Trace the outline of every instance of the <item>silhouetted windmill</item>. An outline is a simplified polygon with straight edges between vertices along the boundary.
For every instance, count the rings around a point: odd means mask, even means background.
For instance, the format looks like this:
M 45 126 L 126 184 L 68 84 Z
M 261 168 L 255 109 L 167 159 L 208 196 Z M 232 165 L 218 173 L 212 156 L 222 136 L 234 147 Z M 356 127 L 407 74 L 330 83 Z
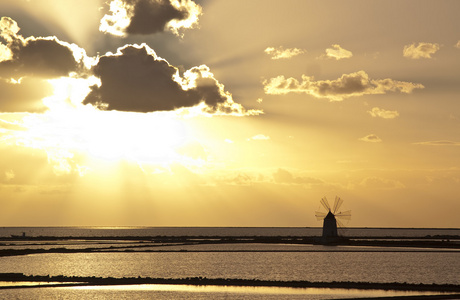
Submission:
M 323 228 L 322 237 L 326 239 L 336 237 L 338 236 L 337 227 L 337 223 L 341 227 L 343 227 L 342 223 L 338 219 L 351 220 L 351 211 L 339 212 L 338 211 L 344 200 L 336 196 L 333 207 L 331 208 L 326 197 L 323 197 L 320 202 L 327 212 L 315 212 L 315 216 L 317 217 L 317 220 L 323 220 Z

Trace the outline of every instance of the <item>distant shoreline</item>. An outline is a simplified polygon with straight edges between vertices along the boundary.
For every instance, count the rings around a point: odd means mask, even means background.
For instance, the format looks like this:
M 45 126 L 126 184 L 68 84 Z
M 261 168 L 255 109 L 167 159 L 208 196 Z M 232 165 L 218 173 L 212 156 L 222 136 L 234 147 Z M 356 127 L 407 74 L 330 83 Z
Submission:
M 391 237 L 340 237 L 330 240 L 325 240 L 320 237 L 280 236 L 188 236 L 124 236 L 108 237 L 104 236 L 80 237 L 63 237 L 41 236 L 37 237 L 21 236 L 14 236 L 10 237 L 0 237 L 0 246 L 4 247 L 0 251 L 0 256 L 12 256 L 51 253 L 102 253 L 113 252 L 124 253 L 143 252 L 147 253 L 152 252 L 318 252 L 317 249 L 273 250 L 243 250 L 221 249 L 214 250 L 200 249 L 167 249 L 171 246 L 184 246 L 182 247 L 201 245 L 234 244 L 262 244 L 309 245 L 340 246 L 395 248 L 387 251 L 397 252 L 401 251 L 434 252 L 443 252 L 456 253 L 460 252 L 460 236 L 439 236 L 419 238 Z M 65 247 L 64 241 L 82 243 L 84 247 L 76 249 Z M 90 244 L 85 244 L 94 241 L 103 241 L 109 244 L 105 247 L 94 247 Z M 349 252 L 375 252 L 375 249 L 348 249 Z M 344 251 L 339 249 L 330 248 L 327 252 Z M 14 249 L 15 243 L 24 247 L 21 249 Z M 27 247 L 30 246 L 43 246 L 47 248 Z M 126 245 L 125 242 L 134 243 L 134 245 Z M 407 250 L 398 250 L 403 248 Z
M 285 229 L 317 229 L 319 230 L 323 228 L 320 226 L 315 226 L 311 227 L 307 226 L 134 226 L 104 226 L 90 225 L 86 226 L 70 225 L 64 225 L 62 226 L 0 226 L 0 229 L 7 228 L 64 228 L 87 229 L 102 229 L 100 230 L 108 229 L 143 229 L 166 228 L 208 228 L 227 228 L 250 229 L 274 229 L 278 228 Z M 358 227 L 348 226 L 343 229 L 377 229 L 400 230 L 460 230 L 460 227 L 457 228 L 453 227 Z

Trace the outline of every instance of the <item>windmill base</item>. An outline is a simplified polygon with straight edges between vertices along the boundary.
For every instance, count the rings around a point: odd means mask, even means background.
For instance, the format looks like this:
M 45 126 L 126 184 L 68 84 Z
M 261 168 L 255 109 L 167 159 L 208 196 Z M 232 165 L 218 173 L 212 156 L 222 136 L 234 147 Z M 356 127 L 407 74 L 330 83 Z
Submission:
M 344 237 L 338 236 L 327 236 L 325 237 L 320 237 L 316 239 L 315 244 L 328 245 L 340 245 L 347 244 L 349 241 L 349 239 Z

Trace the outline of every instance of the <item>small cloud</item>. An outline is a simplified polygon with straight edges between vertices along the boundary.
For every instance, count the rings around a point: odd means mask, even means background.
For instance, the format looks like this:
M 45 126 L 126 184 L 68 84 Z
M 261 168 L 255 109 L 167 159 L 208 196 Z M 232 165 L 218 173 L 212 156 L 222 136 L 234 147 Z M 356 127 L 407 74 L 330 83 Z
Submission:
M 455 45 L 455 47 L 460 49 L 460 39 Z
M 403 56 L 409 58 L 413 59 L 428 58 L 432 58 L 431 55 L 436 53 L 440 48 L 440 45 L 436 43 L 431 43 L 421 42 L 417 45 L 414 43 L 410 45 L 406 45 L 403 50 Z
M 158 0 L 154 1 L 148 0 L 112 0 L 109 5 L 111 14 L 107 14 L 101 19 L 99 31 L 108 33 L 119 36 L 124 36 L 132 34 L 140 34 L 144 35 L 167 31 L 168 30 L 177 35 L 179 35 L 180 30 L 193 27 L 197 25 L 199 16 L 201 15 L 201 7 L 191 0 Z
M 359 139 L 360 140 L 366 142 L 374 142 L 372 143 L 382 142 L 382 141 L 379 137 L 374 134 L 370 134 L 366 136 Z
M 326 58 L 339 60 L 342 59 L 350 58 L 353 56 L 352 52 L 342 48 L 340 45 L 336 44 L 332 45 L 332 48 L 327 48 L 325 51 L 327 52 L 319 57 L 320 58 Z
M 340 78 L 333 80 L 323 80 L 315 81 L 313 76 L 302 75 L 302 81 L 300 82 L 296 79 L 291 77 L 286 79 L 284 76 L 279 76 L 263 82 L 265 94 L 269 94 L 278 95 L 292 93 L 304 93 L 319 98 L 327 98 L 331 101 L 341 101 L 346 98 L 354 96 L 360 96 L 368 94 L 384 94 L 388 92 L 393 92 L 410 93 L 415 89 L 420 88 L 424 88 L 423 84 L 418 84 L 390 79 L 380 79 L 374 80 L 370 79 L 367 73 L 361 70 L 357 72 L 349 74 L 343 74 Z
M 255 101 L 258 103 L 262 103 L 263 101 L 263 99 L 261 98 L 259 98 Z
M 396 111 L 391 111 L 383 109 L 377 107 L 373 107 L 370 111 L 367 112 L 373 117 L 378 117 L 386 119 L 391 119 L 395 118 L 399 116 L 399 113 Z
M 420 145 L 439 146 L 460 146 L 460 142 L 456 142 L 447 140 L 441 140 L 437 141 L 433 141 L 419 142 L 413 144 Z
M 234 141 L 229 139 L 225 139 L 226 144 L 227 143 L 232 144 L 234 143 Z
M 307 51 L 297 48 L 291 48 L 285 49 L 282 47 L 275 48 L 273 47 L 269 47 L 264 50 L 265 54 L 271 55 L 271 59 L 275 60 L 282 59 L 288 59 L 301 54 L 305 53 Z
M 248 139 L 248 141 L 251 140 L 269 140 L 270 138 L 271 137 L 261 134 L 257 134 L 259 135 L 256 135 Z

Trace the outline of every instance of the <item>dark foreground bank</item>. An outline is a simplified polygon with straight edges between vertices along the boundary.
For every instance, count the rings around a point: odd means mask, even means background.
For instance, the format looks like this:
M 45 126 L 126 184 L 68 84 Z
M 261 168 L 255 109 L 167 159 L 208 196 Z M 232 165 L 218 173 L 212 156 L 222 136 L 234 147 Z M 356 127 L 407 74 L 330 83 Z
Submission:
M 42 283 L 60 283 L 55 286 L 107 285 L 129 285 L 152 284 L 187 285 L 203 285 L 226 286 L 253 286 L 305 288 L 331 288 L 368 290 L 373 289 L 384 290 L 407 291 L 418 291 L 447 292 L 458 293 L 457 296 L 460 297 L 460 285 L 452 284 L 422 284 L 400 283 L 347 282 L 322 282 L 300 281 L 285 281 L 246 279 L 214 278 L 197 277 L 179 278 L 161 278 L 139 277 L 108 278 L 100 277 L 61 276 L 51 276 L 27 275 L 20 273 L 0 273 L 0 281 L 9 282 L 36 282 L 37 285 L 0 287 L 0 289 L 35 287 L 50 287 L 50 285 L 38 285 Z

